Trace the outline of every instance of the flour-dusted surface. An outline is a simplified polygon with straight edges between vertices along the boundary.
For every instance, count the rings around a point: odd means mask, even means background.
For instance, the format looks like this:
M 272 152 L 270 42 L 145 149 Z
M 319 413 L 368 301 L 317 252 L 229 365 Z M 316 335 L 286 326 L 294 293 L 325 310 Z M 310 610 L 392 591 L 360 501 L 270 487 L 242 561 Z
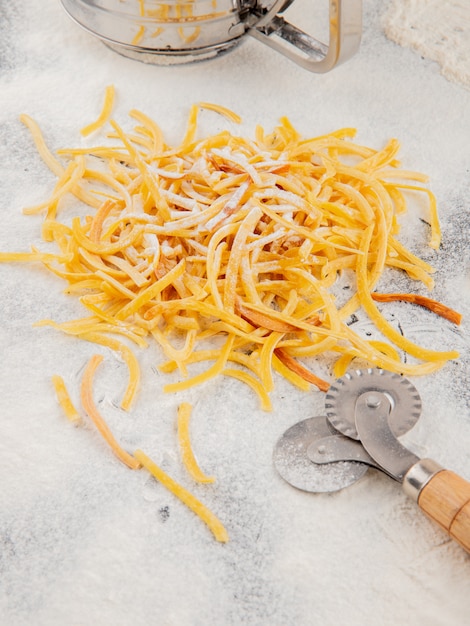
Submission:
M 470 558 L 427 520 L 394 482 L 372 471 L 350 489 L 330 495 L 308 495 L 289 487 L 274 471 L 271 452 L 279 436 L 296 421 L 322 413 L 323 395 L 319 392 L 301 393 L 279 380 L 273 397 L 274 413 L 262 413 L 253 394 L 235 380 L 221 379 L 178 396 L 162 394 L 163 385 L 171 379 L 155 370 L 163 358 L 154 347 L 140 353 L 143 375 L 140 395 L 130 415 L 115 408 L 125 380 L 125 367 L 110 352 L 32 324 L 40 318 L 66 320 L 83 314 L 78 301 L 63 294 L 63 284 L 37 265 L 0 265 L 1 304 L 0 449 L 0 623 L 10 626 L 86 626 L 105 623 L 117 626 L 311 626 L 467 625 L 470 608 Z M 470 97 L 468 91 L 442 77 L 434 64 L 386 39 L 380 26 L 388 4 L 365 1 L 363 49 L 353 61 L 324 76 L 311 75 L 252 39 L 220 59 L 188 67 L 153 67 L 120 57 L 73 25 L 55 0 L 8 2 L 0 1 L 0 216 L 0 249 L 14 251 L 40 244 L 41 217 L 23 216 L 20 208 L 42 201 L 52 191 L 55 179 L 41 161 L 17 115 L 27 113 L 39 122 L 52 149 L 81 142 L 77 130 L 97 116 L 107 83 L 117 88 L 116 116 L 121 122 L 132 107 L 145 111 L 160 123 L 171 142 L 181 137 L 191 103 L 212 100 L 236 110 L 244 119 L 241 132 L 249 136 L 258 122 L 270 130 L 281 115 L 287 115 L 303 134 L 316 135 L 347 125 L 358 127 L 358 141 L 379 148 L 393 135 L 401 140 L 404 166 L 429 173 L 439 203 L 443 229 L 443 248 L 437 253 L 427 248 L 426 208 L 417 203 L 402 221 L 402 241 L 437 267 L 435 297 L 464 313 L 461 328 L 403 304 L 390 304 L 387 310 L 406 335 L 432 347 L 457 348 L 463 357 L 435 375 L 413 381 L 423 398 L 423 416 L 406 438 L 425 453 L 470 479 L 470 348 L 469 343 L 470 289 Z M 216 544 L 207 527 L 144 472 L 132 472 L 116 461 L 93 428 L 74 428 L 64 418 L 51 390 L 50 376 L 61 373 L 76 396 L 84 365 L 96 350 L 106 357 L 97 379 L 97 399 L 117 437 L 129 449 L 142 448 L 221 517 L 232 539 L 227 545 Z M 215 485 L 193 486 L 182 470 L 175 438 L 175 409 L 182 399 L 195 405 L 191 432 L 201 467 L 218 478 Z M 222 129 L 226 122 L 208 111 L 201 116 L 204 133 Z M 409 289 L 409 282 L 399 274 L 387 274 L 383 290 Z M 308 11 L 308 0 L 295 0 L 289 14 L 301 16 Z M 358 321 L 364 334 L 371 329 L 365 320 Z
M 466 0 L 451 0 L 444 2 L 437 0 L 392 0 L 389 10 L 384 15 L 383 24 L 386 35 L 393 41 L 403 46 L 412 48 L 428 59 L 435 61 L 440 65 L 443 74 L 450 80 L 461 84 L 470 90 L 470 3 Z

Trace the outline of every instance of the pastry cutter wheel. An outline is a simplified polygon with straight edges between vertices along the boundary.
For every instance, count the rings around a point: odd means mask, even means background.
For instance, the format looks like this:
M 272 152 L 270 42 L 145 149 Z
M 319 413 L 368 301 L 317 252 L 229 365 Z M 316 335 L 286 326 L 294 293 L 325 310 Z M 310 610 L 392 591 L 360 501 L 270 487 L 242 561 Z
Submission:
M 337 491 L 351 485 L 362 477 L 369 467 L 375 467 L 402 484 L 404 490 L 422 510 L 470 553 L 470 483 L 428 458 L 421 459 L 399 442 L 398 438 L 413 427 L 421 415 L 421 399 L 415 388 L 405 377 L 379 369 L 367 369 L 350 372 L 336 381 L 327 394 L 325 405 L 326 415 L 310 418 L 293 425 L 279 439 L 274 450 L 274 464 L 280 475 L 293 486 L 301 490 L 319 493 Z

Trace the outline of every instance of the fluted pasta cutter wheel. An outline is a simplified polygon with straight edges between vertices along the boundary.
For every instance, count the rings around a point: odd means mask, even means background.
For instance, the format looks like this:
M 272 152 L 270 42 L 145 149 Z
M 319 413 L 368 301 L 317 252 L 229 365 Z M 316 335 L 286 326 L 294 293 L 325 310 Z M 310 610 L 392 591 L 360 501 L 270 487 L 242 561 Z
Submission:
M 403 435 L 415 425 L 421 414 L 422 406 L 421 400 L 417 390 L 409 380 L 395 373 L 380 369 L 364 369 L 349 372 L 332 384 L 326 395 L 325 404 L 326 416 L 333 427 L 342 434 L 353 439 L 359 439 L 355 423 L 355 408 L 357 400 L 362 393 L 378 391 L 387 395 L 391 403 L 392 409 L 389 419 L 390 428 L 396 437 Z
M 330 388 L 326 397 L 325 404 L 326 415 L 309 418 L 293 425 L 284 433 L 276 443 L 273 455 L 274 464 L 279 474 L 291 485 L 301 490 L 318 493 L 338 491 L 353 484 L 363 476 L 370 466 L 384 470 L 371 458 L 358 439 L 357 431 L 355 427 L 355 407 L 357 399 L 366 392 L 378 391 L 385 394 L 390 403 L 391 409 L 389 419 L 391 430 L 397 437 L 403 435 L 415 425 L 421 413 L 421 400 L 416 388 L 406 379 L 396 374 L 381 369 L 354 370 L 336 381 Z

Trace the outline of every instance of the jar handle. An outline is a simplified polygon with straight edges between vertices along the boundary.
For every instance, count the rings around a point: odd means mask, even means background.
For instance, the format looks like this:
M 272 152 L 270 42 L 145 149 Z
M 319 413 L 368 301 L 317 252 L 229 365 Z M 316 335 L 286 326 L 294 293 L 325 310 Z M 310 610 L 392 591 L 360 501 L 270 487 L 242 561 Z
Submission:
M 317 40 L 288 22 L 278 14 L 271 17 L 271 12 L 254 23 L 248 30 L 248 34 L 271 47 L 306 69 L 318 73 L 326 73 L 355 54 L 359 48 L 362 31 L 362 0 L 329 0 L 329 41 L 327 45 Z M 275 3 L 276 8 L 280 3 Z

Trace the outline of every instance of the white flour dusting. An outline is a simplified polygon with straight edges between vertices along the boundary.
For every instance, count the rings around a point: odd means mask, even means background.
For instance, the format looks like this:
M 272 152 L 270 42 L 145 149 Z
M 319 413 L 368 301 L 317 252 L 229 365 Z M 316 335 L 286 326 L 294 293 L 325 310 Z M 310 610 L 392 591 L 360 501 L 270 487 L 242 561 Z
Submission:
M 436 62 L 441 66 L 442 74 L 449 80 L 463 85 L 470 89 L 470 2 L 466 0 L 450 0 L 446 2 L 439 0 L 393 0 L 390 7 L 383 20 L 384 29 L 388 38 L 404 47 L 409 47 L 415 50 L 425 57 Z
M 77 404 L 82 369 L 96 348 L 48 328 L 32 326 L 39 318 L 72 319 L 84 314 L 79 302 L 63 293 L 63 283 L 38 265 L 0 265 L 0 626 L 313 626 L 397 626 L 467 626 L 470 603 L 469 557 L 417 509 L 396 483 L 373 469 L 348 489 L 332 494 L 309 494 L 290 487 L 277 473 L 272 460 L 275 442 L 292 424 L 324 411 L 324 398 L 320 392 L 302 393 L 279 380 L 273 395 L 274 412 L 262 413 L 253 394 L 234 379 L 218 380 L 180 396 L 162 393 L 166 377 L 156 367 L 163 357 L 151 348 L 139 354 L 143 375 L 140 393 L 132 412 L 123 416 L 115 405 L 127 375 L 125 365 L 104 349 L 105 361 L 97 377 L 97 399 L 118 439 L 131 449 L 142 448 L 219 516 L 230 534 L 230 542 L 220 546 L 196 517 L 146 474 L 131 472 L 115 459 L 94 429 L 70 426 L 55 399 L 49 378 L 55 373 L 63 374 Z M 355 59 L 327 75 L 311 75 L 252 38 L 214 61 L 179 67 L 157 67 L 120 56 L 69 21 L 57 0 L 0 1 L 0 251 L 27 250 L 31 244 L 41 247 L 42 216 L 24 216 L 20 208 L 40 202 L 51 193 L 56 180 L 41 160 L 17 115 L 24 112 L 38 121 L 52 150 L 77 144 L 78 129 L 97 117 L 105 85 L 113 83 L 117 90 L 116 119 L 126 125 L 128 110 L 139 108 L 161 124 L 170 145 L 182 136 L 191 103 L 210 100 L 233 109 L 244 118 L 240 132 L 249 137 L 257 123 L 270 130 L 283 114 L 305 135 L 325 133 L 346 125 L 358 128 L 357 142 L 380 148 L 390 136 L 400 139 L 403 166 L 430 174 L 430 188 L 437 194 L 444 236 L 441 251 L 430 251 L 426 245 L 426 207 L 413 200 L 411 212 L 400 217 L 400 240 L 436 267 L 434 296 L 465 315 L 461 328 L 400 303 L 390 303 L 387 310 L 406 335 L 429 346 L 457 348 L 462 358 L 438 373 L 413 380 L 423 399 L 423 415 L 407 439 L 444 465 L 470 479 L 470 344 L 467 321 L 470 316 L 470 160 L 466 129 L 470 128 L 469 93 L 442 78 L 431 64 L 386 40 L 380 21 L 386 3 L 364 0 L 364 44 Z M 202 468 L 217 477 L 213 485 L 194 485 L 181 468 L 175 428 L 176 406 L 181 400 L 193 403 L 192 440 Z M 224 130 L 226 123 L 208 112 L 200 118 L 202 134 Z M 295 0 L 290 9 L 307 28 L 312 0 Z M 392 291 L 409 288 L 407 277 L 395 272 L 383 286 Z M 362 318 L 356 322 L 366 336 L 370 329 Z M 437 15 L 442 16 L 439 3 L 432 2 Z

